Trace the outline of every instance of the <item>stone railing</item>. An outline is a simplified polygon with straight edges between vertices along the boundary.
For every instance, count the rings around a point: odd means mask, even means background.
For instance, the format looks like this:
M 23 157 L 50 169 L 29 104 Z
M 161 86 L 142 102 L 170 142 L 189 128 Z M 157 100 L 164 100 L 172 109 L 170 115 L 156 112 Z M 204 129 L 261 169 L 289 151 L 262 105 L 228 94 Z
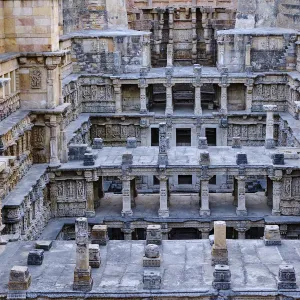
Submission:
M 16 93 L 9 95 L 2 99 L 0 95 L 0 121 L 4 120 L 7 117 L 16 111 L 20 108 L 20 98 L 19 93 Z

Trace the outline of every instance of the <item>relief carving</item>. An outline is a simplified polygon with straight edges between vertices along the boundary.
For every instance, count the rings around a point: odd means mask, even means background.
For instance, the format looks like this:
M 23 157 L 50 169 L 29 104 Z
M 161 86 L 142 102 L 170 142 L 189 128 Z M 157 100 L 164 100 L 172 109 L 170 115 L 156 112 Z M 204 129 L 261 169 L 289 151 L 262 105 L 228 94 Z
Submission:
M 30 70 L 30 83 L 31 89 L 41 89 L 42 85 L 42 73 L 39 69 L 35 68 Z

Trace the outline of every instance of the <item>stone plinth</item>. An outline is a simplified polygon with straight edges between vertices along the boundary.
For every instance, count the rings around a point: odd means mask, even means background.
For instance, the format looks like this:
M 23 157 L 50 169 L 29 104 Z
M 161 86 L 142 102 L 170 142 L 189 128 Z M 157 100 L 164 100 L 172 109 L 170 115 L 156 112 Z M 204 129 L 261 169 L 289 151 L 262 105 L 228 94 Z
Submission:
M 233 137 L 232 140 L 232 148 L 234 148 L 238 149 L 242 147 L 241 142 L 241 141 L 240 137 Z
M 52 245 L 52 241 L 37 241 L 35 246 L 37 250 L 38 249 L 41 249 L 45 251 L 49 251 L 51 249 Z
M 264 235 L 264 242 L 266 246 L 279 245 L 281 245 L 281 239 L 279 227 L 278 225 L 267 225 L 265 226 Z
M 145 254 L 143 258 L 143 267 L 160 267 L 160 264 L 161 260 L 160 255 L 159 246 L 158 246 L 154 244 L 148 244 L 145 248 Z
M 148 244 L 152 244 L 161 245 L 162 240 L 161 225 L 148 225 L 147 228 L 146 243 Z
M 236 164 L 239 165 L 247 165 L 248 163 L 247 158 L 247 154 L 243 153 L 238 153 L 236 156 Z
M 208 147 L 207 138 L 205 137 L 199 137 L 198 142 L 198 149 L 207 149 Z
M 40 249 L 36 249 L 31 251 L 30 251 L 28 255 L 27 264 L 30 265 L 42 265 L 44 257 L 44 250 Z
M 11 269 L 10 274 L 8 286 L 9 290 L 28 290 L 30 286 L 31 282 L 31 276 L 29 272 L 28 267 L 24 266 L 15 266 Z
M 127 148 L 137 148 L 137 139 L 134 137 L 131 137 L 127 138 Z
M 296 276 L 294 267 L 291 265 L 280 265 L 279 268 L 278 280 L 277 285 L 279 290 L 282 289 L 295 289 L 297 288 L 296 281 Z
M 144 289 L 160 289 L 161 285 L 161 275 L 159 271 L 145 270 L 143 276 Z
M 91 268 L 99 268 L 101 264 L 100 249 L 99 245 L 97 244 L 89 244 L 89 264 Z
M 94 225 L 92 229 L 91 236 L 92 240 L 92 244 L 96 244 L 104 246 L 107 245 L 108 239 L 109 241 L 108 234 L 107 225 Z
M 96 163 L 95 162 L 94 154 L 90 152 L 86 152 L 84 155 L 84 166 L 92 166 Z
M 214 224 L 214 244 L 212 248 L 212 254 L 211 252 L 212 258 L 212 265 L 218 265 L 216 264 L 227 265 L 228 263 L 228 254 L 226 240 L 226 223 L 223 221 L 215 221 Z
M 230 289 L 231 276 L 231 272 L 230 271 L 229 266 L 225 265 L 216 265 L 215 268 L 213 275 L 214 275 L 214 279 L 212 284 L 215 289 L 220 290 L 226 290 Z
M 209 152 L 205 151 L 205 152 L 200 153 L 200 165 L 209 165 L 210 163 L 210 156 Z
M 285 163 L 284 158 L 284 154 L 282 153 L 277 153 L 272 156 L 273 165 L 284 165 Z
M 93 141 L 92 149 L 103 149 L 104 145 L 103 144 L 103 139 L 101 138 L 94 138 Z
M 92 290 L 93 280 L 91 276 L 91 268 L 90 266 L 87 270 L 75 269 L 74 273 L 74 277 L 73 290 L 82 291 L 86 292 Z

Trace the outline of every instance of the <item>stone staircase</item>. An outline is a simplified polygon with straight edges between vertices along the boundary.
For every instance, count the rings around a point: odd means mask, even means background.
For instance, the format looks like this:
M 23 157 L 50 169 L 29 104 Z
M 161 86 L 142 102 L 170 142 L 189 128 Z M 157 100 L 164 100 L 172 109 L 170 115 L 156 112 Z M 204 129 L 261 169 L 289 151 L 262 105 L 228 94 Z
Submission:
M 296 53 L 296 46 L 294 41 L 290 42 L 289 42 L 285 48 L 285 52 L 284 53 L 279 60 L 278 64 L 277 65 L 278 69 L 283 70 L 292 71 L 296 69 L 297 60 Z

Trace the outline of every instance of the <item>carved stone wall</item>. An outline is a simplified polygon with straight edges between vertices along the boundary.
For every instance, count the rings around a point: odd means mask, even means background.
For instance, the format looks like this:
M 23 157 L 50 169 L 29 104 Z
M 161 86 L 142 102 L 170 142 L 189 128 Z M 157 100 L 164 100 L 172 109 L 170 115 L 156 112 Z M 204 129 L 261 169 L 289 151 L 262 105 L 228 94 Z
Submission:
M 300 215 L 300 175 L 299 171 L 295 171 L 292 173 L 288 172 L 286 176 L 284 176 L 283 181 L 283 187 L 281 193 L 281 199 L 280 208 L 282 215 Z
M 24 198 L 19 206 L 10 206 L 9 203 L 3 207 L 3 221 L 6 225 L 4 233 L 10 235 L 14 235 L 15 238 L 23 240 L 36 240 L 39 236 L 50 219 L 51 215 L 50 202 L 48 195 L 48 189 L 47 185 L 48 181 L 48 177 L 46 173 L 39 178 L 39 180 L 32 187 L 28 187 L 28 192 Z
M 242 118 L 234 117 L 236 118 L 230 117 L 228 120 L 228 145 L 230 146 L 232 143 L 232 137 L 240 137 L 242 145 L 247 146 L 263 146 L 265 142 L 266 129 L 265 122 L 265 117 L 261 116 L 256 118 L 254 117 L 248 117 Z M 275 126 L 274 139 L 278 141 L 278 125 Z
M 122 146 L 126 145 L 127 137 L 136 137 L 139 145 L 141 141 L 141 129 L 139 119 L 128 118 L 121 120 L 118 118 L 111 118 L 106 119 L 100 118 L 92 119 L 91 135 L 91 139 L 98 138 L 103 138 L 105 146 Z
M 139 112 L 140 110 L 140 90 L 137 85 L 123 85 L 122 93 L 123 99 L 123 111 L 135 111 Z
M 86 208 L 86 186 L 84 180 L 62 180 L 60 181 L 56 181 L 55 186 L 56 194 L 52 195 L 56 201 L 56 212 L 53 213 L 58 217 L 79 216 L 85 216 Z
M 115 104 L 113 87 L 108 80 L 101 78 L 96 78 L 90 77 L 92 78 L 82 78 L 80 81 L 80 99 L 82 103 L 82 108 L 83 112 L 89 112 L 110 113 L 115 113 Z
M 127 34 L 129 35 L 120 34 L 120 36 L 116 36 L 115 34 L 111 34 L 111 37 L 99 37 L 98 39 L 87 37 L 74 38 L 72 45 L 72 53 L 77 63 L 73 70 L 78 73 L 83 72 L 93 74 L 105 73 L 106 74 L 117 74 L 134 72 L 142 66 L 143 43 L 149 41 L 149 34 L 142 33 L 139 35 L 135 33 L 134 35 Z

